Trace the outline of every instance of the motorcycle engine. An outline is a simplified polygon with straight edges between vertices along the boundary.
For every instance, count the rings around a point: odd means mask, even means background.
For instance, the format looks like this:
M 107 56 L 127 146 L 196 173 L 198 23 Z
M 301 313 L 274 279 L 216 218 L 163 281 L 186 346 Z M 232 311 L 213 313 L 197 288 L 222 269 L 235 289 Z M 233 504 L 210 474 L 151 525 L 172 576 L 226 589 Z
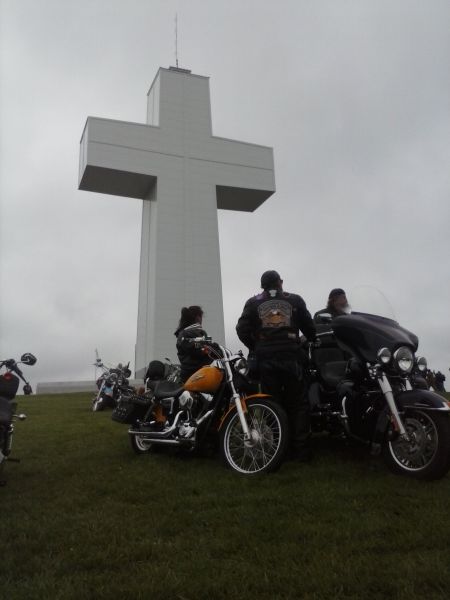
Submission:
M 180 395 L 179 400 L 179 404 L 180 408 L 188 409 L 192 408 L 195 402 L 195 400 L 191 393 L 187 391 L 185 391 Z
M 182 423 L 178 429 L 178 435 L 183 438 L 187 439 L 193 437 L 194 434 L 196 430 L 196 427 L 192 425 L 187 421 L 183 423 Z

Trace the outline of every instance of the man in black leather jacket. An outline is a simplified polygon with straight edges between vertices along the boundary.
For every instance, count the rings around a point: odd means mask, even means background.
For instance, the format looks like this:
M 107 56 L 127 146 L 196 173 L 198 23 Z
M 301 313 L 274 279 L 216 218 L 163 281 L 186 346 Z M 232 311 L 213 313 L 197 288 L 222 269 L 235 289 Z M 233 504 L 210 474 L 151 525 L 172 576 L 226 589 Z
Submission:
M 250 352 L 256 359 L 261 385 L 264 392 L 272 395 L 279 400 L 286 410 L 291 428 L 291 450 L 301 461 L 310 457 L 309 445 L 310 429 L 309 406 L 306 399 L 302 382 L 302 369 L 299 361 L 300 353 L 300 337 L 299 330 L 312 342 L 315 338 L 315 327 L 304 301 L 299 295 L 283 292 L 281 276 L 275 271 L 266 271 L 261 278 L 262 293 L 247 300 L 236 328 L 239 339 L 246 345 Z

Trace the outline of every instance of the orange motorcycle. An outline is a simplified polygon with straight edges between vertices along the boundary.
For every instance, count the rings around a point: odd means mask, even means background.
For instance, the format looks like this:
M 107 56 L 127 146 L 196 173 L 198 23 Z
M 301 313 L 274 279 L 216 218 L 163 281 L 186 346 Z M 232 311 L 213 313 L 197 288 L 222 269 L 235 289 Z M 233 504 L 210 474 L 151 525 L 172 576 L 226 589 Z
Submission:
M 280 465 L 286 450 L 288 434 L 288 421 L 284 409 L 268 395 L 259 393 L 247 376 L 247 363 L 241 352 L 235 354 L 206 338 L 194 339 L 212 359 L 211 364 L 200 368 L 183 384 L 163 380 L 148 382 L 149 390 L 143 395 L 122 395 L 112 415 L 113 420 L 131 425 L 128 431 L 133 450 L 138 454 L 150 453 L 156 446 L 178 446 L 190 450 L 200 448 L 212 438 L 219 444 L 221 454 L 226 464 L 238 473 L 249 475 L 272 471 Z

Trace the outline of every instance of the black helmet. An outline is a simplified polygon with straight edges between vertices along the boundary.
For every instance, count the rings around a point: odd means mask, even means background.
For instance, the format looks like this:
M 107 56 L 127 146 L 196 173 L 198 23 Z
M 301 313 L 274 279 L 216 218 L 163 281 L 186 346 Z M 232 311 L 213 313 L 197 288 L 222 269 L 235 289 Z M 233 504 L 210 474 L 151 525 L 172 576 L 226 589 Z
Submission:
M 281 280 L 281 278 L 278 272 L 274 270 L 268 270 L 262 274 L 261 279 L 261 286 L 264 290 L 276 288 Z

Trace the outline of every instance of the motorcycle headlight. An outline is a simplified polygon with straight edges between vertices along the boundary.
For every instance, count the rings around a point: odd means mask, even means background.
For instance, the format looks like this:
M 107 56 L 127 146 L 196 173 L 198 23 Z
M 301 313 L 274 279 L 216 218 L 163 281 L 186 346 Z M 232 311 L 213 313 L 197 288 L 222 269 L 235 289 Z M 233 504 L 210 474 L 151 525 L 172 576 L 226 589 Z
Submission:
M 394 354 L 394 362 L 396 367 L 403 373 L 408 373 L 411 371 L 414 364 L 414 357 L 412 351 L 408 347 L 405 346 L 398 348 Z
M 416 360 L 416 366 L 418 370 L 422 373 L 424 373 L 427 369 L 427 361 L 425 357 L 417 357 Z
M 377 356 L 378 360 L 383 364 L 385 364 L 385 365 L 389 363 L 392 355 L 389 349 L 385 347 L 383 347 L 378 351 Z
M 118 376 L 116 373 L 112 373 L 108 376 L 107 381 L 107 383 L 111 385 L 115 384 L 118 380 Z

